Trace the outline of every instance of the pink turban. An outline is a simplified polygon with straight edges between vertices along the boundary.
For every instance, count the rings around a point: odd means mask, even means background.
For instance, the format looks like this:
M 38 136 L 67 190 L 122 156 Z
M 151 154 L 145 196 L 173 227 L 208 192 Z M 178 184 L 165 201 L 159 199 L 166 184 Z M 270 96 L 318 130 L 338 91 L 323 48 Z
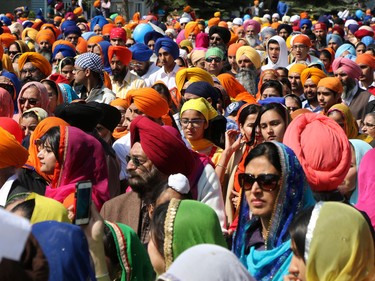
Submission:
M 333 61 L 332 66 L 333 71 L 335 72 L 339 69 L 340 69 L 350 77 L 353 79 L 358 79 L 362 73 L 361 68 L 353 61 L 347 58 L 339 57 Z
M 333 120 L 321 114 L 301 114 L 292 121 L 288 127 L 284 136 L 283 143 L 291 148 L 295 153 L 306 175 L 307 180 L 312 190 L 317 192 L 332 191 L 336 190 L 338 186 L 342 183 L 351 165 L 351 152 L 348 139 L 343 129 Z
M 243 24 L 244 30 L 246 31 L 249 25 L 250 26 L 254 26 L 256 34 L 257 33 L 259 33 L 261 29 L 261 27 L 260 23 L 254 20 L 250 19 L 251 20 L 246 20 Z

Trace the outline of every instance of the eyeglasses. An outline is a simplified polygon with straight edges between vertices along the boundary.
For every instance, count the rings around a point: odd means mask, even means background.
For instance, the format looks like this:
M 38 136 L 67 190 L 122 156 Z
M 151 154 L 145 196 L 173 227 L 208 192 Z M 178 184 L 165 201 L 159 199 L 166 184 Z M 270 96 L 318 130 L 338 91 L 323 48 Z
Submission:
M 210 39 L 212 41 L 220 41 L 223 39 L 221 37 L 215 36 L 211 36 Z
M 38 99 L 32 98 L 19 98 L 19 103 L 21 104 L 25 104 L 26 102 L 27 100 L 29 104 L 32 105 L 36 105 L 39 101 Z
M 154 47 L 155 44 L 148 44 L 147 46 L 150 48 Z
M 130 63 L 129 66 L 132 67 L 140 67 L 143 65 L 140 63 Z
M 85 71 L 85 69 L 76 69 L 76 67 L 73 71 L 73 73 L 77 73 L 76 74 L 81 71 Z
M 62 59 L 53 59 L 53 63 L 57 63 L 56 62 L 59 64 L 60 63 Z
M 361 122 L 361 127 L 364 127 L 365 126 L 369 128 L 374 128 L 375 126 L 375 124 L 367 123 L 368 122 L 364 123 L 366 122 Z
M 130 163 L 128 162 L 132 161 L 134 166 L 138 168 L 138 167 L 143 165 L 146 162 L 141 162 L 137 157 L 133 156 L 131 156 L 127 155 L 125 158 L 127 163 Z
M 214 62 L 218 63 L 222 61 L 222 59 L 218 57 L 211 57 L 204 59 L 207 60 L 205 61 L 211 63 L 212 61 L 216 61 Z
M 280 180 L 280 176 L 275 174 L 260 174 L 256 177 L 255 178 L 253 174 L 242 173 L 238 175 L 238 179 L 241 187 L 245 190 L 251 190 L 255 182 L 257 182 L 259 186 L 260 189 L 264 191 L 271 191 L 275 190 L 278 186 L 279 180 Z
M 31 74 L 35 73 L 38 69 L 34 67 L 34 68 L 27 69 L 23 69 L 19 72 L 22 74 L 27 74 L 27 73 Z
M 302 50 L 306 48 L 308 46 L 304 45 L 294 45 L 293 44 L 292 49 L 297 50 Z
M 193 128 L 198 128 L 202 126 L 202 124 L 206 121 L 203 119 L 190 119 L 192 120 L 186 119 L 181 119 L 180 122 L 181 126 L 185 127 L 189 127 L 188 126 L 190 123 Z
M 291 107 L 285 107 L 289 110 L 287 111 L 293 112 L 301 108 L 297 107 L 294 107 L 290 106 Z
M 8 55 L 15 55 L 19 53 L 19 51 L 8 51 Z

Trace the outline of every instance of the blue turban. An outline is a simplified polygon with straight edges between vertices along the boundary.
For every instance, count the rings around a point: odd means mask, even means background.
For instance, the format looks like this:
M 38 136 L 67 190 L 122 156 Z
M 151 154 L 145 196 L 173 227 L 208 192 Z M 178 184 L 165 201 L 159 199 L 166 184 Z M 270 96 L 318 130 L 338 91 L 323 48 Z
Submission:
M 152 40 L 156 42 L 157 40 L 157 39 L 165 37 L 164 35 L 158 32 L 153 30 L 154 31 L 151 31 L 147 32 L 144 36 L 144 42 L 147 46 L 150 40 Z
M 13 104 L 14 102 L 14 113 L 18 113 L 18 110 L 17 99 L 21 89 L 21 83 L 18 78 L 14 73 L 3 70 L 1 74 L 1 76 L 4 76 L 11 80 L 11 81 L 14 86 L 15 92 L 16 93 L 11 93 L 12 97 L 14 95 Z
M 110 63 L 108 57 L 108 50 L 111 45 L 109 42 L 104 40 L 104 41 L 99 42 L 98 45 L 101 47 L 103 60 L 103 66 L 104 70 L 110 74 L 112 74 L 112 69 L 111 71 Z
M 58 44 L 55 48 L 53 54 L 53 58 L 55 57 L 57 53 L 61 52 L 64 57 L 75 57 L 76 55 L 76 51 L 69 46 L 64 44 Z
M 69 20 L 65 20 L 65 21 L 61 23 L 60 28 L 63 31 L 61 32 L 65 32 L 65 29 L 69 27 L 76 26 L 76 25 L 75 21 Z
M 23 22 L 22 25 L 25 30 L 28 26 L 29 27 L 31 28 L 32 27 L 34 23 L 28 20 L 27 20 Z
M 1 16 L 0 17 L 0 21 L 1 21 L 7 26 L 11 25 L 12 23 L 10 19 L 4 15 L 3 15 Z
M 336 58 L 340 57 L 343 52 L 348 51 L 349 51 L 350 55 L 355 56 L 356 56 L 356 52 L 355 48 L 350 44 L 346 43 L 342 45 L 336 50 L 335 54 L 335 58 Z
M 207 82 L 203 81 L 197 81 L 199 82 L 194 82 L 187 87 L 185 91 L 185 93 L 189 93 L 205 98 L 205 99 L 210 98 L 212 99 L 212 103 L 216 105 L 219 98 L 219 94 L 218 93 L 212 85 Z
M 86 40 L 87 41 L 93 36 L 97 35 L 95 32 L 91 31 L 87 32 L 86 32 L 82 34 L 82 38 Z
M 82 33 L 79 27 L 75 25 L 74 26 L 70 26 L 65 29 L 64 32 L 64 36 L 66 37 L 71 34 L 75 34 L 79 36 L 81 36 Z
M 310 30 L 312 26 L 312 24 L 311 20 L 304 18 L 306 19 L 301 19 L 299 25 L 300 29 L 303 25 L 307 25 Z
M 137 43 L 133 45 L 128 49 L 132 52 L 132 59 L 139 61 L 145 62 L 149 60 L 153 53 L 154 52 L 145 45 L 146 44 L 141 43 Z
M 364 36 L 361 40 L 361 42 L 365 44 L 367 48 L 370 44 L 371 45 L 375 43 L 373 38 L 370 36 Z
M 259 100 L 258 103 L 263 106 L 264 105 L 272 103 L 278 103 L 284 105 L 285 105 L 285 98 L 283 97 L 271 97 L 261 100 Z
M 343 44 L 343 40 L 340 35 L 334 34 L 327 34 L 326 40 L 327 46 L 328 44 L 332 39 L 338 46 L 341 46 Z
M 159 53 L 159 49 L 162 48 L 172 55 L 173 58 L 176 59 L 179 57 L 179 47 L 176 42 L 175 42 L 171 39 L 169 37 L 167 38 L 161 38 L 157 39 L 157 40 L 154 47 L 156 55 L 157 54 Z
M 104 25 L 108 23 L 108 21 L 103 16 L 99 15 L 97 16 L 95 16 L 91 21 L 90 27 L 91 31 L 94 31 L 94 27 L 97 25 L 99 25 L 102 29 Z

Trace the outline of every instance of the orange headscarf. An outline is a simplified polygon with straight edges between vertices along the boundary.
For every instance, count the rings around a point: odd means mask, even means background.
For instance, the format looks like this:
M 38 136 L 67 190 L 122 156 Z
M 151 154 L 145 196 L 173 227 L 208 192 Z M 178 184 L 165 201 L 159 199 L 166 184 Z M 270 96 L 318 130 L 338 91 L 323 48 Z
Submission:
M 10 167 L 14 167 L 18 168 L 22 166 L 26 162 L 28 155 L 27 150 L 16 140 L 15 136 L 10 133 L 1 127 L 0 128 L 0 156 L 1 154 L 0 161 L 0 169 Z
M 49 183 L 51 183 L 53 178 L 53 175 L 49 175 L 44 173 L 40 171 L 40 162 L 37 156 L 38 153 L 37 146 L 33 144 L 36 142 L 34 141 L 41 138 L 49 129 L 53 127 L 62 125 L 67 126 L 69 126 L 69 124 L 63 120 L 59 118 L 55 117 L 47 117 L 38 124 L 30 138 L 29 153 L 29 157 L 26 163 L 26 167 L 27 169 L 27 165 L 33 167 L 37 173 L 41 176 Z
M 34 52 L 25 52 L 19 57 L 18 64 L 19 70 L 23 70 L 22 69 L 25 63 L 30 62 L 37 68 L 46 76 L 47 76 L 51 75 L 52 69 L 51 65 L 45 57 L 38 53 Z

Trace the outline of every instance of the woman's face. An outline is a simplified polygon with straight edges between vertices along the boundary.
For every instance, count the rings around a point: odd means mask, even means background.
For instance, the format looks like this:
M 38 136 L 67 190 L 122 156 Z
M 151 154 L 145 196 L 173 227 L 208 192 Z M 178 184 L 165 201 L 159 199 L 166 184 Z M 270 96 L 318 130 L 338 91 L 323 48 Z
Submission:
M 20 122 L 20 126 L 23 131 L 24 131 L 25 135 L 25 136 L 30 135 L 32 134 L 38 124 L 38 120 L 30 116 L 28 117 L 24 118 L 21 118 Z
M 51 87 L 49 83 L 45 82 L 43 82 L 43 84 L 46 88 L 49 96 L 49 103 L 48 107 L 50 112 L 54 112 L 55 109 L 57 105 L 57 94 L 55 90 Z
M 21 109 L 20 107 L 22 113 L 27 110 L 34 107 L 41 107 L 41 96 L 38 89 L 36 87 L 32 86 L 30 86 L 24 91 L 21 98 L 19 98 L 20 105 Z
M 362 44 L 359 44 L 356 49 L 356 54 L 357 56 L 361 54 L 365 53 L 366 49 L 366 46 Z
M 252 214 L 258 216 L 262 219 L 270 220 L 276 203 L 277 197 L 279 190 L 280 182 L 279 180 L 278 187 L 270 191 L 263 191 L 259 186 L 258 182 L 254 182 L 254 183 L 250 190 L 245 191 L 246 200 L 250 207 Z M 249 162 L 245 168 L 245 173 L 253 175 L 256 178 L 263 174 L 271 174 L 280 175 L 279 171 L 273 166 L 266 156 L 260 156 L 253 159 Z
M 286 125 L 283 119 L 275 110 L 272 109 L 267 111 L 261 116 L 260 123 L 260 130 L 263 137 L 265 141 L 270 141 L 274 140 L 279 142 L 283 142 L 283 137 L 286 129 Z
M 339 46 L 338 45 L 334 40 L 330 40 L 328 44 L 328 47 L 332 48 L 335 52 L 337 50 Z
M 181 121 L 183 133 L 187 140 L 192 141 L 194 141 L 199 140 L 204 138 L 204 132 L 208 125 L 203 115 L 199 112 L 195 110 L 190 109 L 185 111 L 184 111 L 181 116 Z
M 101 57 L 102 56 L 100 48 L 98 45 L 95 45 L 93 49 L 93 53 Z
M 72 82 L 74 79 L 74 73 L 73 75 L 74 66 L 72 65 L 66 65 L 61 69 L 60 73 L 61 72 L 60 74 L 64 76 L 68 81 L 69 79 L 69 82 Z
M 53 64 L 54 68 L 56 68 L 57 69 L 60 62 L 64 57 L 64 55 L 60 52 L 56 54 L 53 60 Z
M 155 244 L 154 239 L 151 238 L 148 244 L 148 253 L 153 267 L 158 276 L 166 271 L 166 267 L 164 259 L 160 252 L 158 250 L 156 245 Z
M 8 54 L 11 60 L 13 60 L 14 56 L 18 53 L 19 53 L 19 51 L 17 47 L 17 44 L 15 43 L 13 44 L 11 44 L 8 51 Z
M 375 139 L 375 118 L 373 116 L 367 115 L 364 120 L 362 128 L 362 132 L 366 134 Z
M 39 152 L 38 151 L 37 157 L 39 158 L 41 165 L 40 170 L 45 173 L 48 174 L 53 174 L 56 164 L 57 160 L 53 152 L 51 145 L 47 142 L 43 145 L 42 145 L 38 148 Z
M 251 135 L 254 128 L 255 122 L 258 114 L 256 113 L 254 114 L 252 114 L 248 115 L 243 125 L 240 124 L 240 129 L 241 133 L 246 139 L 248 142 L 251 138 Z
M 357 167 L 355 153 L 354 149 L 351 145 L 351 151 L 352 155 L 351 160 L 351 165 L 349 170 L 342 184 L 338 186 L 338 188 L 341 194 L 345 196 L 345 195 L 350 194 L 351 191 L 354 190 L 356 184 L 357 174 Z
M 274 97 L 280 97 L 281 95 L 277 90 L 276 88 L 270 87 L 268 88 L 266 88 L 261 94 L 261 98 L 262 100 L 267 98 Z
M 307 281 L 306 274 L 306 265 L 304 261 L 297 253 L 296 247 L 294 242 L 292 239 L 291 247 L 293 254 L 291 262 L 289 268 L 289 273 L 285 278 L 284 276 L 284 280 Z
M 320 57 L 320 59 L 323 63 L 326 70 L 329 70 L 330 64 L 330 59 L 323 53 L 321 53 L 319 59 Z

